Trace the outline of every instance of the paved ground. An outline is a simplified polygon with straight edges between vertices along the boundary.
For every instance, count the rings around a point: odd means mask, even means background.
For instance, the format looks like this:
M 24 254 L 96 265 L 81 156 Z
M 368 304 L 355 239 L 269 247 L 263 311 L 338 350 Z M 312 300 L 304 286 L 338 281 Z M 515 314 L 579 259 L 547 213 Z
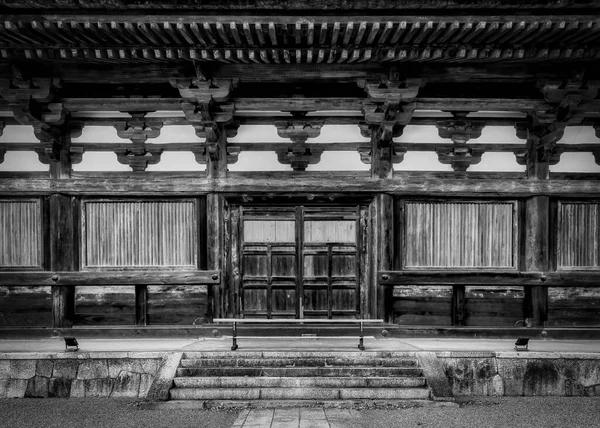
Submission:
M 496 398 L 459 399 L 460 405 L 452 407 L 431 405 L 393 409 L 321 409 L 315 408 L 301 409 L 249 410 L 144 410 L 139 408 L 136 401 L 113 399 L 0 399 L 0 426 L 14 428 L 44 427 L 53 428 L 139 428 L 189 427 L 212 428 L 397 428 L 403 427 L 428 428 L 538 428 L 589 428 L 600 427 L 600 397 L 494 397 Z
M 226 337 L 211 339 L 164 339 L 160 338 L 144 339 L 78 339 L 81 352 L 159 352 L 185 349 L 197 351 L 229 351 L 232 339 Z M 370 351 L 464 351 L 514 352 L 514 340 L 504 339 L 446 339 L 424 338 L 383 339 L 365 338 L 366 349 Z M 283 339 L 266 339 L 242 339 L 238 341 L 240 351 L 269 350 L 279 351 L 294 350 L 325 350 L 356 351 L 357 340 L 324 338 L 316 339 L 287 338 Z M 530 351 L 537 352 L 600 353 L 600 340 L 551 340 L 531 339 L 529 346 Z M 60 338 L 52 339 L 0 340 L 0 352 L 64 352 L 64 343 Z

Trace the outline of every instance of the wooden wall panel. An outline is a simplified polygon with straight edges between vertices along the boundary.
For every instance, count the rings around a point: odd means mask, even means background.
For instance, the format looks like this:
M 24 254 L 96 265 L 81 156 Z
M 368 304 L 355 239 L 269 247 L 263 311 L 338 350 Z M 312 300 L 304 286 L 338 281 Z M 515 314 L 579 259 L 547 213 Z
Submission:
M 93 326 L 104 325 L 134 325 L 135 321 L 135 286 L 75 286 L 75 324 L 84 326 L 87 325 Z
M 514 269 L 516 265 L 515 247 L 516 241 L 516 228 L 515 203 L 509 202 L 483 203 L 406 202 L 405 206 L 404 259 L 404 268 L 505 268 Z
M 305 220 L 304 225 L 304 241 L 309 244 L 314 243 L 356 243 L 356 221 L 332 220 Z
M 245 243 L 259 242 L 262 243 L 287 243 L 295 241 L 295 221 L 291 220 L 244 220 L 243 233 L 243 239 Z
M 22 286 L 4 287 L 0 286 L 0 326 L 4 327 L 9 326 L 35 326 L 52 327 L 52 295 L 50 286 Z
M 195 324 L 202 324 L 207 314 L 207 286 L 195 286 L 184 285 L 180 286 L 148 286 L 147 302 L 148 314 L 148 324 L 153 325 L 167 324 L 180 325 L 192 325 L 197 318 L 201 318 Z
M 435 325 L 448 326 L 452 324 L 451 312 L 452 302 L 452 286 L 395 286 L 393 291 L 394 301 L 394 322 L 401 325 Z
M 559 203 L 558 214 L 557 264 L 559 269 L 600 269 L 600 203 Z
M 17 268 L 41 268 L 42 262 L 42 235 L 41 204 L 40 200 L 1 200 L 0 205 L 0 267 Z
M 197 267 L 197 205 L 195 201 L 123 201 L 119 202 L 103 201 L 88 201 L 84 203 L 83 256 L 82 268 L 141 267 L 167 267 L 190 268 Z
M 581 327 L 600 326 L 600 289 L 589 287 L 548 287 L 548 326 L 553 327 Z
M 465 289 L 465 325 L 470 326 L 514 326 L 515 322 L 525 318 L 524 311 L 524 287 L 518 287 L 486 286 L 484 287 L 468 286 Z

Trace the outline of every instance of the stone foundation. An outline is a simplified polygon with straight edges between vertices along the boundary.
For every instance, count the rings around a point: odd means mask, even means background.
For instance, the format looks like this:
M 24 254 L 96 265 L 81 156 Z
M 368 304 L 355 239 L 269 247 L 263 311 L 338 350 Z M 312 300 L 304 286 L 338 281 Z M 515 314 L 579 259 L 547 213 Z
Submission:
M 127 353 L 112 352 L 108 353 L 57 353 L 53 354 L 37 353 L 22 353 L 0 354 L 0 398 L 40 398 L 55 397 L 59 398 L 82 397 L 123 397 L 144 398 L 154 379 L 163 355 L 159 352 L 145 352 Z
M 436 354 L 441 361 L 453 392 L 455 396 L 600 396 L 600 354 L 579 354 L 523 352 L 440 352 Z

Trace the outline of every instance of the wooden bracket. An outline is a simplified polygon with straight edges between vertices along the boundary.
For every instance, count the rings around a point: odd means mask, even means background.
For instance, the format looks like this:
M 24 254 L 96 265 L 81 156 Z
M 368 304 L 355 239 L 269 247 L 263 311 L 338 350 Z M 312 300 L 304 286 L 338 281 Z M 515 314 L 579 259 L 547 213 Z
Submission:
M 402 162 L 407 151 L 404 147 L 398 146 L 393 144 L 391 147 L 391 163 L 396 164 Z M 361 160 L 364 164 L 371 164 L 372 160 L 372 146 L 359 146 L 358 150 Z
M 324 122 L 315 121 L 297 120 L 292 120 L 290 121 L 276 121 L 275 124 L 279 136 L 283 138 L 289 138 L 295 143 L 305 143 L 308 138 L 315 138 L 319 136 Z
M 469 140 L 479 138 L 485 125 L 486 122 L 470 120 L 466 118 L 469 112 L 452 112 L 455 119 L 443 121 L 437 121 L 436 126 L 440 137 L 446 139 L 451 139 L 455 144 L 462 145 L 466 144 Z
M 119 138 L 131 140 L 134 144 L 144 144 L 148 138 L 157 138 L 160 134 L 163 124 L 161 121 L 145 120 L 146 112 L 131 112 L 130 114 L 132 118 L 122 122 L 115 123 L 114 127 L 116 128 Z
M 203 80 L 199 78 L 177 78 L 170 80 L 171 85 L 178 89 L 183 101 L 188 103 L 209 104 L 212 102 L 222 103 L 228 100 L 234 88 L 239 82 L 238 80 L 226 79 L 219 81 L 212 79 Z
M 555 106 L 551 112 L 557 121 L 562 122 L 567 122 L 571 124 L 575 124 L 579 123 L 584 119 L 585 107 L 597 97 L 600 86 L 600 81 L 584 81 L 581 77 L 571 80 L 547 80 L 539 81 L 537 85 L 544 96 L 545 100 Z
M 454 171 L 465 171 L 472 165 L 478 164 L 485 150 L 477 148 L 471 148 L 466 145 L 459 146 L 448 148 L 444 147 L 436 148 L 436 153 L 441 164 L 450 164 Z
M 416 98 L 423 81 L 418 78 L 409 79 L 397 80 L 383 80 L 379 82 L 364 82 L 364 88 L 370 101 L 374 103 L 387 103 L 391 104 L 408 103 L 413 102 Z
M 0 147 L 0 164 L 4 162 L 5 155 L 6 153 L 6 149 L 2 147 Z
M 592 152 L 593 154 L 595 159 L 595 163 L 599 165 L 600 165 L 600 149 L 596 149 Z
M 219 161 L 220 155 L 220 151 L 219 146 L 217 142 L 213 142 L 211 143 L 207 142 L 207 144 L 196 147 L 191 150 L 195 157 L 196 162 L 200 164 L 207 164 L 209 159 L 214 162 Z M 227 145 L 227 164 L 235 164 L 238 160 L 239 154 L 241 150 L 240 147 Z
M 131 148 L 118 148 L 114 150 L 118 160 L 122 164 L 129 165 L 134 172 L 142 172 L 146 170 L 147 166 L 156 164 L 160 161 L 163 150 L 162 148 L 155 148 L 147 149 L 144 145 Z
M 515 123 L 516 133 L 518 138 L 527 140 L 527 153 L 525 157 L 522 155 L 517 155 L 517 161 L 527 159 L 531 162 L 553 162 L 557 163 L 561 153 L 556 148 L 556 143 L 562 138 L 566 126 L 565 122 L 556 121 L 553 113 L 531 112 L 528 116 L 528 120 Z
M 289 164 L 294 171 L 305 171 L 309 164 L 316 164 L 320 161 L 323 150 L 322 148 L 310 147 L 304 143 L 296 143 L 286 149 L 275 150 L 278 157 L 278 161 L 283 164 Z

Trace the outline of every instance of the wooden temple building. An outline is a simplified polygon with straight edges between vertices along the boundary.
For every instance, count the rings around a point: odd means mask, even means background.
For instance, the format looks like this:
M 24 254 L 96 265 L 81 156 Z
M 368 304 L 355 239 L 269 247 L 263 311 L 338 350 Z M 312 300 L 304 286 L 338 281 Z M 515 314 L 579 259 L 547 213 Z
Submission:
M 0 335 L 7 332 L 127 329 L 138 333 L 167 326 L 172 332 L 211 328 L 213 318 L 324 319 L 383 319 L 390 331 L 483 331 L 489 334 L 517 328 L 584 334 L 600 327 L 600 0 L 232 0 L 1 0 L 0 11 Z

